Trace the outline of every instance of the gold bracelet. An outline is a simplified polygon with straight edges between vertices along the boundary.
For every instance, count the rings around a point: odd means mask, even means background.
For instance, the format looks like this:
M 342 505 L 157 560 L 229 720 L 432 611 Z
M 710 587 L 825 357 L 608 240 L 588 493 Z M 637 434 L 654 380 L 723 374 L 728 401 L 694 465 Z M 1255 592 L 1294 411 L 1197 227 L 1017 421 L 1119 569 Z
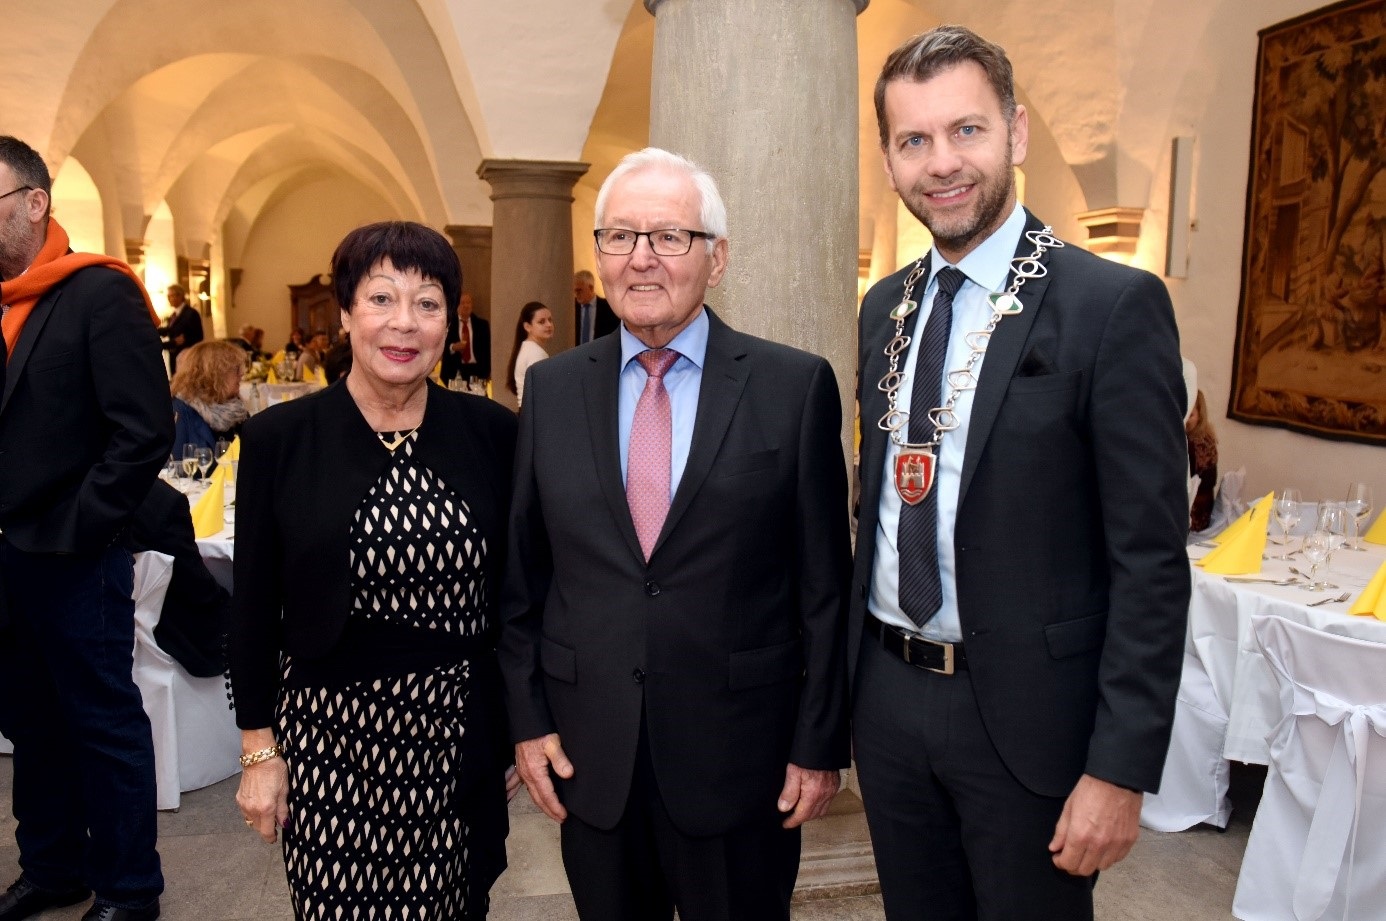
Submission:
M 277 743 L 269 747 L 253 752 L 239 756 L 239 762 L 242 767 L 249 767 L 272 759 L 282 755 L 282 749 Z

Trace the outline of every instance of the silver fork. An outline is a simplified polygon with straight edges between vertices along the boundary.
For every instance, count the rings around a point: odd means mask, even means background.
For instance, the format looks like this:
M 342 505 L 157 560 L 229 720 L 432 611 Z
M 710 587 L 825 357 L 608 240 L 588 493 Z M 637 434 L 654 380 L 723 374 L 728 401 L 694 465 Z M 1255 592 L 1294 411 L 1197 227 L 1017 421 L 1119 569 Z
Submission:
M 1327 597 L 1307 604 L 1306 606 L 1314 607 L 1331 603 L 1336 603 L 1345 602 L 1349 600 L 1351 596 L 1351 592 L 1344 592 L 1335 597 Z

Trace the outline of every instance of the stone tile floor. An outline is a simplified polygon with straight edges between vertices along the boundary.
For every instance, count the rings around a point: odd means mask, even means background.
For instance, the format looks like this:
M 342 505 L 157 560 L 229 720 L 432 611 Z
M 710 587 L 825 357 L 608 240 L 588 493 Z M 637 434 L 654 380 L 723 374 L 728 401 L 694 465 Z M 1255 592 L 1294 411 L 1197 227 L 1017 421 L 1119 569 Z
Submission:
M 279 851 L 250 834 L 241 822 L 233 801 L 237 780 L 233 779 L 184 796 L 180 812 L 160 814 L 160 847 L 168 887 L 162 902 L 165 921 L 292 921 Z M 1096 917 L 1102 921 L 1227 921 L 1241 858 L 1265 769 L 1234 767 L 1231 793 L 1236 809 L 1226 834 L 1204 826 L 1178 835 L 1144 832 L 1132 856 L 1101 878 L 1096 888 Z M 512 806 L 512 830 L 509 840 L 510 868 L 493 889 L 492 921 L 576 921 L 560 861 L 555 826 L 529 803 L 523 791 Z M 795 902 L 794 921 L 883 921 L 885 914 L 878 894 L 851 895 Z M 17 876 L 17 852 L 13 843 L 14 821 L 7 811 L 11 780 L 10 758 L 0 757 L 0 838 L 0 888 Z M 861 833 L 848 817 L 828 817 L 806 833 L 805 849 Z M 83 906 L 41 913 L 41 921 L 79 921 Z

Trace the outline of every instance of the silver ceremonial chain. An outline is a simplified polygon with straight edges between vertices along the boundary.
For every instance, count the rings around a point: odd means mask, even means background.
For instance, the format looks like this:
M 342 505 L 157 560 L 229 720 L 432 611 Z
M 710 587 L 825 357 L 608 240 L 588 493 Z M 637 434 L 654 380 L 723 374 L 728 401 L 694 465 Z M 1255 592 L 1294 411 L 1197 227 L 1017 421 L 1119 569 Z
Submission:
M 1047 249 L 1064 247 L 1064 243 L 1052 234 L 1052 226 L 1045 226 L 1041 231 L 1026 231 L 1025 236 L 1036 248 L 1030 256 L 1017 256 L 1012 261 L 1010 287 L 1005 293 L 989 293 L 992 315 L 985 329 L 968 333 L 964 338 L 971 351 L 965 366 L 948 372 L 946 379 L 951 390 L 943 406 L 931 408 L 928 414 L 935 431 L 929 441 L 915 445 L 904 440 L 900 431 L 908 432 L 910 412 L 897 409 L 897 394 L 906 381 L 906 374 L 899 369 L 900 357 L 906 353 L 911 343 L 911 337 L 904 334 L 905 321 L 918 307 L 918 303 L 911 299 L 913 288 L 924 275 L 924 256 L 917 260 L 906 281 L 901 303 L 889 314 L 897 323 L 895 335 L 883 349 L 889 360 L 889 369 L 878 384 L 878 389 L 888 396 L 888 409 L 878 422 L 879 428 L 888 433 L 893 443 L 903 449 L 931 451 L 941 443 L 944 434 L 957 428 L 960 423 L 953 409 L 963 391 L 975 389 L 978 383 L 973 371 L 986 352 L 991 334 L 1003 317 L 1020 313 L 1024 307 L 1016 295 L 1027 280 L 1046 276 L 1047 270 L 1040 260 Z

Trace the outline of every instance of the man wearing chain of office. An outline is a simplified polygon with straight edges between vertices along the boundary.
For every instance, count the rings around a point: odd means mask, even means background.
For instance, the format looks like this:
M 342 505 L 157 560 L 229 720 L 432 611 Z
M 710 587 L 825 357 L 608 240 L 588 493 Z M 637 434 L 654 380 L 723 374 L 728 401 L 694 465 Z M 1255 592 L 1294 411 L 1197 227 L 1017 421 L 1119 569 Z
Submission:
M 1142 792 L 1158 789 L 1181 665 L 1189 590 L 1183 388 L 1175 317 L 1164 285 L 1151 274 L 1100 259 L 1061 239 L 1018 203 L 1012 168 L 1025 160 L 1029 115 L 1015 100 L 1011 66 L 1003 50 L 960 26 L 943 26 L 909 40 L 887 59 L 874 98 L 888 178 L 906 206 L 934 235 L 932 249 L 870 290 L 861 309 L 859 351 L 863 484 L 852 598 L 855 753 L 888 919 L 1091 919 L 1095 875 L 1125 857 L 1136 840 Z

